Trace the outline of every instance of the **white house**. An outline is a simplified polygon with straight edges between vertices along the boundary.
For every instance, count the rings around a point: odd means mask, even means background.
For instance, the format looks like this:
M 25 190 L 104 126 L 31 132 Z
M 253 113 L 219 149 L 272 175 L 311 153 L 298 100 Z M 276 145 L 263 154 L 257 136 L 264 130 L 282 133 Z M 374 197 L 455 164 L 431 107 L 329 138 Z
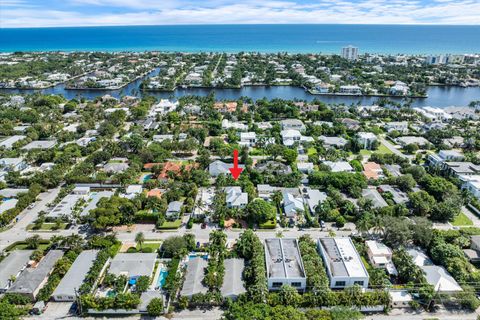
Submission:
M 27 163 L 22 159 L 24 158 L 1 158 L 0 161 L 0 167 L 2 170 L 7 172 L 11 171 L 18 172 L 16 171 L 21 171 L 27 168 L 28 167 Z
M 362 145 L 363 149 L 369 149 L 372 147 L 373 143 L 377 141 L 377 138 L 375 134 L 371 132 L 359 132 L 358 135 L 358 142 Z
M 222 129 L 228 129 L 232 128 L 240 131 L 244 131 L 248 130 L 248 126 L 245 124 L 238 122 L 234 122 L 230 121 L 227 119 L 223 119 L 222 122 Z
M 240 140 L 239 145 L 242 146 L 253 147 L 256 143 L 257 139 L 256 134 L 255 132 L 241 132 L 240 135 Z
M 407 121 L 402 121 L 400 122 L 389 122 L 384 125 L 385 130 L 387 130 L 387 132 L 398 131 L 402 133 L 407 133 L 409 130 Z
M 267 281 L 269 290 L 279 290 L 284 285 L 288 285 L 300 291 L 304 291 L 306 288 L 306 275 L 301 256 L 297 239 L 293 238 L 272 238 L 265 240 L 265 254 L 267 277 Z
M 231 186 L 233 187 L 225 187 L 224 190 L 226 194 L 226 204 L 228 208 L 245 208 L 248 203 L 248 194 L 243 192 L 242 193 L 241 187 L 235 186 Z
M 374 267 L 379 268 L 386 269 L 389 274 L 396 275 L 397 271 L 392 261 L 392 250 L 388 247 L 382 243 L 377 241 L 369 240 L 365 242 L 367 249 L 367 254 L 371 263 Z
M 338 161 L 334 162 L 330 161 L 323 161 L 323 164 L 327 165 L 331 170 L 333 172 L 354 172 L 354 170 L 352 166 L 346 161 Z
M 179 103 L 178 101 L 174 102 L 169 101 L 171 100 L 165 99 L 161 99 L 158 104 L 153 105 L 150 114 L 151 116 L 155 116 L 156 114 L 160 114 L 164 115 L 173 111 L 178 107 Z
M 299 212 L 303 212 L 305 209 L 303 200 L 298 189 L 286 189 L 282 191 L 283 200 L 283 204 L 285 215 L 289 218 L 294 218 Z
M 309 188 L 304 189 L 304 197 L 309 209 L 312 214 L 314 214 L 317 206 L 324 202 L 327 198 L 327 194 L 318 190 Z
M 300 133 L 300 131 L 292 129 L 287 129 L 289 130 L 283 130 L 281 131 L 282 141 L 285 146 L 291 146 L 297 142 L 313 142 L 314 140 L 312 137 L 304 136 Z
M 13 135 L 15 136 L 11 136 L 1 141 L 0 142 L 0 148 L 2 147 L 8 150 L 12 149 L 13 145 L 17 142 L 22 140 L 26 138 L 26 136 L 22 135 Z
M 404 96 L 408 94 L 409 88 L 404 82 L 399 81 L 395 81 L 394 85 L 390 88 L 389 93 L 393 95 L 399 95 Z
M 286 119 L 281 121 L 281 126 L 282 130 L 293 130 L 304 131 L 306 128 L 302 121 L 297 119 Z
M 330 281 L 330 288 L 335 289 L 341 289 L 355 285 L 358 285 L 363 288 L 368 288 L 369 277 L 368 273 L 359 256 L 352 241 L 349 237 L 337 237 L 335 238 L 320 238 L 317 243 L 318 249 L 324 261 Z

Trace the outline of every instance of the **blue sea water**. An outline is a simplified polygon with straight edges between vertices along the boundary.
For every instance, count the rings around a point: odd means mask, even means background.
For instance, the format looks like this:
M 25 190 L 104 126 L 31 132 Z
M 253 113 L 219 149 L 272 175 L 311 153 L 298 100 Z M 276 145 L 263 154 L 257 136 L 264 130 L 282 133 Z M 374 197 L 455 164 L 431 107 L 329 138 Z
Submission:
M 377 53 L 435 54 L 446 53 L 480 53 L 480 26 L 382 25 L 181 25 L 179 26 L 142 26 L 51 28 L 30 28 L 0 29 L 0 52 L 27 51 L 48 51 L 52 50 L 71 51 L 141 51 L 150 50 L 196 52 L 202 51 L 225 52 L 251 51 L 262 52 L 275 52 L 282 51 L 296 53 L 338 53 L 344 45 L 353 45 L 359 47 L 360 52 Z

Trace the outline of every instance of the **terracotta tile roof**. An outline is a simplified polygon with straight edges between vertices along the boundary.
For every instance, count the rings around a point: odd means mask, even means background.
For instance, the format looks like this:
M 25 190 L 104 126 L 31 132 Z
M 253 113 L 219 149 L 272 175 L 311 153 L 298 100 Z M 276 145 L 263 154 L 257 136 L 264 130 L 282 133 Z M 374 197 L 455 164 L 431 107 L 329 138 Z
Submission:
M 363 165 L 364 169 L 363 173 L 366 177 L 368 179 L 378 179 L 380 174 L 382 173 L 382 169 L 380 165 L 374 162 L 368 162 L 364 164 Z
M 151 169 L 156 166 L 163 166 L 163 171 L 159 174 L 158 179 L 168 179 L 168 172 L 172 172 L 176 174 L 180 173 L 182 166 L 183 166 L 185 170 L 189 171 L 191 168 L 196 167 L 199 165 L 197 164 L 185 164 L 173 162 L 167 162 L 163 163 L 148 163 L 144 165 L 144 169 Z
M 160 189 L 156 188 L 155 189 L 149 190 L 147 193 L 147 197 L 154 197 L 161 198 L 162 194 L 162 191 Z

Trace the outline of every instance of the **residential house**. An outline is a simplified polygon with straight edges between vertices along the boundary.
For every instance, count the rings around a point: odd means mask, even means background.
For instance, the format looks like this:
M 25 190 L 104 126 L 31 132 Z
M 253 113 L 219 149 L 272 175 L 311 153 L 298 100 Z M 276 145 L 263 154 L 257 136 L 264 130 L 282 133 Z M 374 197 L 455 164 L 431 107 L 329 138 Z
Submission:
M 382 243 L 374 240 L 369 240 L 365 242 L 367 250 L 367 254 L 369 258 L 371 264 L 376 268 L 380 268 L 384 269 L 391 275 L 397 275 L 398 273 L 392 261 L 392 250 L 388 247 Z
M 183 202 L 179 201 L 173 201 L 169 203 L 168 206 L 166 213 L 166 217 L 169 219 L 175 219 L 179 217 L 181 213 L 182 205 L 183 207 Z
M 224 298 L 228 298 L 234 300 L 236 300 L 239 295 L 246 292 L 243 282 L 243 273 L 245 266 L 244 259 L 236 258 L 230 258 L 224 260 L 224 267 L 225 273 L 222 285 L 220 289 L 220 292 Z
M 306 275 L 301 256 L 297 239 L 291 238 L 272 238 L 265 240 L 265 254 L 267 277 L 267 281 L 269 290 L 279 290 L 283 285 L 288 285 L 300 291 L 304 291 L 306 288 Z
M 376 135 L 370 132 L 359 132 L 357 136 L 358 141 L 360 145 L 361 145 L 363 149 L 371 149 L 376 141 L 377 141 L 377 139 Z
M 282 192 L 284 210 L 286 217 L 291 218 L 296 217 L 298 213 L 305 211 L 305 208 L 302 196 L 301 197 L 300 191 L 296 188 L 285 188 Z
M 477 236 L 471 236 L 470 239 L 470 248 L 468 249 L 463 249 L 464 255 L 468 258 L 470 262 L 475 263 L 476 263 L 480 262 L 480 236 L 476 235 Z
M 40 261 L 35 267 L 31 267 L 24 270 L 7 291 L 9 293 L 19 294 L 27 297 L 32 301 L 34 301 L 40 290 L 46 283 L 50 274 L 52 271 L 56 263 L 65 254 L 60 250 L 50 250 Z
M 363 164 L 364 169 L 363 173 L 366 178 L 369 179 L 373 179 L 375 180 L 384 177 L 383 170 L 380 165 L 374 162 L 367 162 Z
M 226 194 L 226 204 L 228 208 L 245 208 L 248 203 L 248 194 L 243 192 L 242 193 L 241 187 L 235 186 L 231 186 L 233 187 L 225 187 L 224 190 Z
M 307 205 L 311 213 L 311 214 L 315 214 L 316 210 L 316 208 L 324 202 L 327 198 L 327 194 L 318 190 L 309 188 L 305 188 L 303 192 L 304 198 Z
M 131 279 L 135 279 L 140 276 L 144 276 L 151 277 L 157 260 L 157 253 L 118 253 L 111 261 L 109 269 L 109 273 L 117 276 L 124 275 Z
M 434 265 L 432 261 L 422 252 L 418 250 L 414 249 L 406 250 L 412 258 L 413 262 L 423 270 L 425 277 L 428 283 L 433 286 L 433 290 L 437 292 L 444 293 L 452 293 L 462 291 L 462 289 L 455 279 L 453 278 L 443 266 Z
M 417 144 L 420 147 L 426 146 L 430 144 L 428 140 L 427 141 L 424 137 L 418 136 L 403 136 L 395 139 L 396 143 L 397 143 L 403 147 L 407 145 L 413 144 Z
M 32 254 L 34 250 L 15 250 L 10 252 L 7 257 L 0 261 L 0 294 L 5 293 L 10 287 L 15 280 L 14 279 L 18 278 L 22 271 L 26 268 Z
M 362 197 L 366 199 L 371 200 L 374 208 L 382 208 L 388 206 L 387 202 L 386 202 L 378 191 L 374 188 L 368 188 L 362 190 Z
M 258 183 L 257 188 L 258 197 L 263 199 L 264 200 L 269 201 L 274 193 L 274 192 L 278 190 L 278 188 L 267 184 L 259 184 Z
M 399 122 L 389 122 L 384 125 L 385 130 L 387 130 L 387 132 L 397 131 L 404 134 L 407 133 L 408 133 L 409 130 L 407 121 L 403 121 Z
M 297 162 L 297 169 L 301 172 L 306 174 L 310 173 L 314 171 L 314 164 L 310 162 Z
M 325 264 L 327 270 L 327 274 L 330 280 L 330 288 L 335 289 L 341 289 L 355 285 L 358 285 L 363 288 L 368 288 L 369 275 L 352 241 L 349 237 L 338 237 L 334 238 L 322 238 L 318 239 L 317 246 Z
M 230 174 L 230 168 L 233 168 L 233 164 L 226 163 L 220 160 L 215 160 L 214 162 L 210 163 L 209 168 L 209 172 L 210 176 L 214 177 L 218 177 L 221 173 L 226 175 Z M 241 168 L 245 168 L 245 165 L 241 164 L 237 165 Z
M 22 135 L 16 135 L 8 137 L 7 138 L 0 141 L 0 148 L 2 148 L 2 147 L 7 150 L 11 150 L 12 149 L 14 144 L 26 138 L 26 136 Z
M 323 145 L 328 148 L 334 147 L 337 148 L 344 148 L 346 145 L 348 141 L 345 139 L 341 137 L 328 137 L 321 135 L 323 136 L 319 136 L 318 139 L 323 142 Z
M 352 172 L 353 174 L 354 170 L 353 167 L 346 161 L 338 161 L 334 162 L 330 161 L 323 161 L 323 164 L 327 166 L 331 169 L 332 172 Z
M 36 140 L 38 141 L 33 141 L 26 145 L 21 148 L 23 150 L 28 150 L 26 151 L 38 149 L 44 150 L 53 148 L 57 143 L 57 141 L 55 140 Z
M 257 141 L 256 133 L 254 132 L 243 132 L 241 133 L 240 134 L 240 138 L 239 145 L 241 146 L 254 147 Z
M 306 130 L 306 128 L 302 121 L 297 119 L 286 119 L 281 121 L 281 126 L 282 130 L 293 130 L 302 131 Z
M 25 162 L 23 158 L 1 158 L 0 161 L 0 167 L 2 171 L 9 172 L 16 172 L 21 171 L 27 168 L 28 164 Z

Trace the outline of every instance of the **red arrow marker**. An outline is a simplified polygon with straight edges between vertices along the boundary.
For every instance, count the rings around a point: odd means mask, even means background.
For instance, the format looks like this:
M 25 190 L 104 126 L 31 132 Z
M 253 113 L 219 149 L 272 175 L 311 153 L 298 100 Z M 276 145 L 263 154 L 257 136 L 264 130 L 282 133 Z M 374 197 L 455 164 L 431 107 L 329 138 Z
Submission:
M 229 168 L 230 171 L 234 180 L 237 180 L 243 170 L 243 168 L 238 167 L 238 150 L 236 149 L 234 149 L 234 166 L 231 168 Z

